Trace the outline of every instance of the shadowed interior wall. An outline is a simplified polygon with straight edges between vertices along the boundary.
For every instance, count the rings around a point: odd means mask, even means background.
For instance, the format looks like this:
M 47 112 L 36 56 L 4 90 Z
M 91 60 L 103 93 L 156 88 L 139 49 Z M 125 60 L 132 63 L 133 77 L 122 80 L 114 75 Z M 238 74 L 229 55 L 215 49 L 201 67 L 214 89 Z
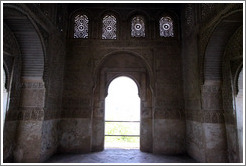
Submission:
M 171 14 L 175 22 L 175 37 L 164 38 L 160 38 L 156 26 L 156 20 L 152 18 L 159 17 L 153 13 L 157 9 L 148 9 L 144 8 L 143 14 L 146 20 L 146 38 L 135 38 L 130 36 L 131 33 L 130 28 L 121 28 L 130 24 L 127 22 L 132 17 L 127 10 L 122 9 L 115 15 L 123 17 L 117 17 L 117 40 L 101 40 L 101 27 L 102 17 L 99 13 L 103 13 L 104 8 L 97 8 L 94 13 L 89 13 L 88 17 L 91 24 L 89 36 L 89 39 L 73 39 L 73 19 L 71 19 L 70 35 L 68 40 L 64 82 L 63 104 L 60 141 L 60 152 L 88 152 L 103 149 L 104 126 L 100 125 L 93 126 L 99 119 L 95 118 L 95 111 L 99 111 L 103 117 L 104 105 L 104 96 L 99 99 L 93 97 L 95 86 L 100 86 L 100 91 L 106 91 L 105 85 L 99 85 L 96 81 L 101 79 L 95 78 L 101 75 L 95 72 L 103 60 L 108 65 L 106 70 L 112 68 L 116 68 L 115 71 L 124 74 L 127 70 L 131 71 L 134 67 L 145 65 L 139 60 L 129 59 L 129 53 L 138 55 L 147 65 L 153 77 L 148 80 L 153 83 L 152 91 L 146 92 L 155 94 L 155 98 L 152 98 L 151 105 L 146 107 L 152 109 L 146 113 L 149 118 L 149 122 L 146 121 L 144 128 L 148 128 L 152 131 L 148 136 L 152 143 L 148 141 L 142 141 L 142 145 L 149 148 L 143 148 L 144 151 L 151 151 L 155 153 L 173 154 L 185 152 L 185 126 L 183 105 L 182 74 L 179 34 L 179 22 L 175 14 Z M 113 59 L 107 59 L 106 56 L 112 54 Z M 98 105 L 98 110 L 93 110 L 93 105 Z M 98 123 L 103 124 L 103 119 Z M 130 15 L 124 18 L 123 15 Z M 125 55 L 120 53 L 125 51 Z M 134 63 L 140 63 L 139 65 Z
M 228 61 L 228 57 L 224 57 L 226 49 L 230 44 L 228 41 L 233 34 L 242 23 L 241 14 L 238 14 L 241 16 L 235 16 L 234 11 L 240 11 L 240 5 L 234 4 L 221 4 L 217 6 L 213 4 L 202 4 L 201 6 L 193 4 L 186 4 L 183 9 L 183 38 L 183 67 L 184 89 L 184 94 L 186 114 L 186 144 L 187 152 L 199 161 L 204 162 L 239 162 L 238 158 L 237 145 L 233 140 L 236 140 L 235 129 L 234 125 L 229 125 L 230 121 L 236 118 L 226 114 L 233 111 L 229 111 L 224 103 L 225 99 L 230 102 L 234 101 L 228 95 L 222 100 L 224 88 L 226 87 L 226 92 L 232 92 L 229 85 L 224 83 L 233 79 L 232 78 L 228 78 L 222 82 L 222 72 L 225 77 L 230 76 L 230 69 L 222 70 L 222 66 L 227 66 Z M 194 14 L 199 10 L 201 11 L 198 15 Z M 219 17 L 214 17 L 217 13 Z
M 39 7 L 33 4 L 4 4 L 4 21 L 11 31 L 18 45 L 19 52 L 14 52 L 16 48 L 9 45 L 9 36 L 4 37 L 4 45 L 5 51 L 9 54 L 4 55 L 4 63 L 10 65 L 11 70 L 11 93 L 10 106 L 6 118 L 4 133 L 4 161 L 25 162 L 41 162 L 48 158 L 56 152 L 58 142 L 56 133 L 57 129 L 57 118 L 59 118 L 59 113 L 61 105 L 61 95 L 63 74 L 63 53 L 62 48 L 65 48 L 61 36 L 52 22 L 49 17 L 55 13 L 48 13 L 45 17 Z M 9 55 L 13 60 L 14 63 L 11 67 Z M 50 5 L 49 8 L 55 10 L 56 5 Z M 8 28 L 3 28 L 7 31 Z
M 242 162 L 241 133 L 242 127 L 237 123 L 241 121 L 237 117 L 240 110 L 235 110 L 236 97 L 241 88 L 236 81 L 243 66 L 243 24 L 243 5 L 234 3 L 220 3 L 180 4 L 176 3 L 148 4 L 100 4 L 26 3 L 3 3 L 3 64 L 6 74 L 6 85 L 10 98 L 4 126 L 3 141 L 4 162 L 43 162 L 51 156 L 57 153 L 87 153 L 104 150 L 104 105 L 109 83 L 118 76 L 127 76 L 133 79 L 138 84 L 141 102 L 141 112 L 140 151 L 170 155 L 186 153 L 200 162 Z M 79 14 L 85 14 L 88 18 L 88 38 L 74 38 L 75 17 Z M 116 39 L 102 39 L 103 18 L 107 15 L 113 15 L 116 19 Z M 136 15 L 144 21 L 145 31 L 144 37 L 132 36 L 131 21 Z M 170 16 L 173 22 L 173 35 L 167 34 L 161 36 L 160 29 L 168 26 L 161 27 L 160 18 Z

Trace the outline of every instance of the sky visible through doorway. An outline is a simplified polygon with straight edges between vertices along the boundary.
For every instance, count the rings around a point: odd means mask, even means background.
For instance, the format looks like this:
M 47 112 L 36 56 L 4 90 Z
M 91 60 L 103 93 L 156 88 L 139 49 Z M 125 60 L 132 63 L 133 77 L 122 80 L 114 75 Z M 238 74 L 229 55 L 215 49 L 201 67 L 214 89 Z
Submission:
M 108 95 L 105 101 L 105 121 L 140 121 L 140 99 L 138 95 L 138 88 L 135 82 L 131 79 L 127 77 L 122 77 L 115 78 L 110 84 L 108 90 Z M 105 122 L 105 135 L 139 135 L 140 126 L 140 122 Z M 121 137 L 105 136 L 105 148 L 109 147 L 128 148 L 139 148 L 139 137 Z
M 140 100 L 138 96 L 138 89 L 136 83 L 131 79 L 127 77 L 119 77 L 114 80 L 111 83 L 108 89 L 108 95 L 106 99 L 106 103 L 105 108 L 107 110 L 105 114 L 105 120 L 126 120 L 139 121 L 140 119 Z

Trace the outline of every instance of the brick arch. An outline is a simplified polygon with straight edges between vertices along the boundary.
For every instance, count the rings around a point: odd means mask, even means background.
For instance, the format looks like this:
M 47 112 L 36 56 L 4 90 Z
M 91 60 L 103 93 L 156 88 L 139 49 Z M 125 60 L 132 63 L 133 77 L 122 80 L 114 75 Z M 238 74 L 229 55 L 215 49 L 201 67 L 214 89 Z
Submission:
M 33 78 L 42 80 L 44 69 L 44 62 L 45 56 L 43 40 L 38 29 L 36 24 L 32 20 L 28 13 L 25 12 L 25 11 L 18 7 L 10 4 L 7 4 L 3 6 L 4 22 L 10 27 L 15 36 L 20 48 L 22 61 L 22 72 L 21 74 L 23 78 Z
M 107 90 L 108 86 L 113 79 L 119 76 L 127 76 L 133 79 L 139 87 L 139 94 L 141 101 L 141 113 L 140 146 L 140 150 L 143 151 L 152 152 L 152 146 L 153 142 L 152 137 L 152 128 L 151 126 L 146 129 L 146 126 L 152 125 L 153 115 L 152 110 L 152 101 L 153 95 L 151 87 L 151 80 L 148 68 L 143 60 L 138 56 L 125 52 L 118 52 L 109 55 L 105 57 L 97 68 L 96 73 L 96 78 L 94 92 L 93 108 L 92 123 L 92 151 L 98 151 L 103 150 L 104 146 L 104 125 L 105 99 L 107 95 Z
M 203 72 L 204 70 L 203 76 L 204 82 L 209 81 L 222 81 L 222 68 L 223 58 L 228 42 L 231 37 L 235 32 L 242 24 L 242 11 L 234 11 L 223 17 L 217 22 L 215 27 L 213 31 L 210 35 L 210 37 L 207 45 L 205 50 L 203 62 Z

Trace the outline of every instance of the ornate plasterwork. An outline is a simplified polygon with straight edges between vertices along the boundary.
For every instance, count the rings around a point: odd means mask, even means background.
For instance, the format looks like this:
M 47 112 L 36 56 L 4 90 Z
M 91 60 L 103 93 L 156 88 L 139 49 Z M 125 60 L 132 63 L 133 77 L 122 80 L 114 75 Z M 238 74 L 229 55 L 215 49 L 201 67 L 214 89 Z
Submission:
M 173 22 L 172 18 L 168 16 L 164 16 L 166 17 L 163 17 L 159 20 L 160 34 L 161 37 L 174 37 L 174 33 Z
M 131 24 L 131 36 L 134 37 L 145 37 L 145 23 L 143 17 L 139 16 L 137 16 L 133 18 Z
M 116 28 L 117 30 L 116 25 L 117 21 L 115 16 L 111 15 L 106 15 L 103 19 L 102 24 L 103 22 L 102 33 L 102 39 L 116 39 Z
M 88 28 L 89 20 L 87 16 L 85 15 L 77 15 L 74 19 L 74 38 L 88 38 Z

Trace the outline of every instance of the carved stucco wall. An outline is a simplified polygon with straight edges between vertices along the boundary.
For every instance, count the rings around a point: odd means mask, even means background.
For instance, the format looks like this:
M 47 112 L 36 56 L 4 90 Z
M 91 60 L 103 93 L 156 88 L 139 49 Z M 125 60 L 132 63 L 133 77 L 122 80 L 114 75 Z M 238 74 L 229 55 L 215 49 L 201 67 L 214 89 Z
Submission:
M 241 159 L 242 152 L 241 147 L 242 149 L 241 141 L 239 144 L 238 139 L 239 133 L 237 133 L 237 128 L 240 128 L 239 126 L 237 127 L 237 113 L 235 100 L 237 93 L 238 89 L 237 85 L 238 86 L 237 82 L 238 74 L 240 71 L 242 67 L 243 59 L 243 53 L 242 55 L 243 47 L 242 41 L 243 37 L 242 32 L 242 27 L 240 27 L 233 35 L 228 42 L 228 46 L 226 50 L 225 51 L 223 67 L 223 73 L 227 73 L 223 75 L 223 85 L 222 89 L 223 93 L 223 106 L 225 113 L 225 120 L 227 132 L 228 155 L 229 160 L 232 162 L 238 162 L 238 161 L 242 162 L 242 157 Z
M 27 13 L 38 29 L 41 42 L 45 51 L 43 81 L 30 81 L 21 82 L 21 66 L 22 62 L 20 56 L 15 56 L 16 61 L 4 54 L 4 65 L 9 66 L 13 65 L 15 70 L 12 77 L 10 105 L 4 128 L 4 161 L 27 162 L 38 162 L 43 161 L 57 152 L 64 152 L 81 153 L 102 150 L 103 146 L 103 126 L 94 124 L 103 124 L 102 116 L 104 107 L 104 96 L 95 95 L 99 87 L 100 94 L 104 94 L 106 86 L 97 83 L 101 76 L 113 77 L 111 68 L 102 74 L 100 72 L 103 62 L 114 65 L 118 63 L 111 62 L 112 58 L 107 60 L 108 55 L 115 56 L 125 53 L 124 70 L 116 71 L 121 75 L 127 74 L 127 70 L 131 70 L 131 64 L 136 63 L 127 55 L 133 55 L 144 61 L 143 65 L 147 73 L 142 81 L 149 87 L 145 89 L 146 101 L 141 101 L 144 108 L 142 114 L 144 124 L 140 130 L 147 136 L 142 138 L 142 150 L 156 153 L 173 154 L 188 152 L 192 157 L 201 162 L 238 162 L 237 139 L 236 135 L 235 116 L 232 103 L 233 95 L 228 87 L 236 87 L 231 85 L 231 77 L 236 78 L 238 67 L 242 60 L 238 56 L 238 49 L 228 49 L 228 54 L 232 55 L 230 63 L 227 58 L 222 73 L 229 77 L 223 77 L 223 87 L 218 84 L 204 84 L 204 57 L 207 44 L 219 20 L 224 17 L 223 13 L 240 10 L 241 5 L 221 4 L 217 5 L 211 4 L 204 4 L 200 5 L 192 4 L 183 5 L 182 17 L 177 13 L 173 15 L 176 29 L 175 38 L 160 38 L 156 22 L 164 9 L 145 9 L 146 11 L 137 12 L 132 9 L 126 10 L 122 8 L 118 14 L 118 27 L 117 40 L 101 40 L 101 16 L 103 10 L 98 8 L 96 12 L 90 13 L 89 39 L 73 39 L 72 21 L 70 25 L 67 42 L 65 38 L 67 23 L 65 5 L 16 4 L 15 6 Z M 143 14 L 146 20 L 146 39 L 130 38 L 130 28 L 121 28 L 130 26 L 129 21 L 134 14 Z M 19 46 L 14 44 L 13 32 L 11 37 L 4 37 L 4 49 L 8 54 L 21 55 L 21 50 L 15 49 Z M 236 47 L 243 41 L 232 40 L 231 46 Z M 10 31 L 5 27 L 4 35 L 11 35 Z M 129 74 L 135 78 L 140 78 L 142 74 L 133 74 Z M 179 32 L 179 20 L 181 20 L 181 32 Z M 224 119 L 223 110 L 228 110 Z M 238 33 L 235 38 L 243 36 Z M 32 137 L 31 141 L 26 140 Z
M 20 85 L 21 67 L 21 63 L 19 46 L 13 33 L 8 27 L 5 23 L 3 29 L 4 51 L 3 62 L 5 69 L 7 78 L 6 79 L 7 84 L 6 87 L 9 93 L 9 109 L 7 110 L 5 122 L 4 126 L 3 145 L 4 143 L 3 149 L 4 155 L 3 160 L 5 161 L 9 161 L 13 160 L 13 152 L 15 148 L 16 144 L 16 131 L 18 123 L 18 117 L 17 117 L 20 98 L 20 91 L 21 83 Z M 14 70 L 15 72 L 12 71 Z
M 199 161 L 204 162 L 237 162 L 237 160 L 231 160 L 227 153 L 234 153 L 232 156 L 236 157 L 235 150 L 231 149 L 227 149 L 228 140 L 226 138 L 226 134 L 233 135 L 234 131 L 225 128 L 224 111 L 222 96 L 222 86 L 221 88 L 223 54 L 225 46 L 221 41 L 222 46 L 218 45 L 214 41 L 214 46 L 218 46 L 221 50 L 212 51 L 208 55 L 220 55 L 218 61 L 214 64 L 210 62 L 206 64 L 209 60 L 204 58 L 208 57 L 204 53 L 208 46 L 208 41 L 211 40 L 211 34 L 216 31 L 215 29 L 219 27 L 218 23 L 228 15 L 234 11 L 238 11 L 242 6 L 235 4 L 222 4 L 218 5 L 212 4 L 186 4 L 183 9 L 184 15 L 182 23 L 183 35 L 183 64 L 184 92 L 186 115 L 186 144 L 187 152 L 193 157 Z M 235 25 L 239 25 L 237 21 L 238 17 L 234 17 Z M 223 73 L 231 73 L 228 71 L 223 71 Z M 220 29 L 223 33 L 226 29 Z M 230 87 L 230 85 L 225 85 L 225 87 Z M 228 101 L 232 102 L 232 97 Z M 230 32 L 233 32 L 232 27 Z M 198 12 L 199 14 L 194 14 Z
M 41 151 L 42 161 L 46 159 L 56 153 L 59 141 L 58 142 L 59 125 L 58 127 L 61 111 L 62 105 L 62 101 L 63 77 L 63 69 L 65 53 L 65 43 L 63 42 L 64 38 L 58 33 L 55 33 L 51 35 L 50 34 L 48 43 L 47 52 L 48 57 L 46 70 L 47 78 L 45 82 L 46 84 L 46 94 L 45 101 L 44 116 L 44 120 L 42 128 L 42 147 Z
M 6 140 L 4 144 L 4 149 L 6 149 L 6 153 L 4 153 L 4 161 L 25 162 L 38 162 L 43 161 L 52 155 L 56 152 L 58 142 L 57 139 L 57 118 L 59 118 L 61 106 L 61 98 L 63 74 L 63 69 L 65 49 L 65 42 L 61 28 L 67 29 L 65 22 L 62 27 L 58 22 L 51 22 L 48 13 L 44 14 L 36 4 L 4 4 L 4 18 L 13 30 L 15 36 L 18 35 L 17 40 L 19 44 L 21 44 L 19 56 L 15 59 L 15 63 L 19 64 L 19 66 L 14 65 L 12 86 L 11 90 L 13 94 L 10 99 L 17 103 L 10 102 L 10 107 L 5 125 L 4 136 Z M 27 38 L 21 36 L 25 33 L 29 35 L 35 32 L 36 36 Z M 60 21 L 64 21 L 65 12 L 63 13 L 59 12 Z M 14 18 L 24 18 L 24 21 L 28 24 L 19 24 L 18 19 Z M 50 5 L 50 9 L 57 15 L 55 5 Z M 26 70 L 21 70 L 21 65 L 26 65 Z M 33 62 L 38 67 L 32 68 L 33 64 L 29 62 Z M 7 42 L 4 42 L 5 48 L 8 48 Z M 40 58 L 34 58 L 37 56 L 43 56 Z M 33 54 L 35 51 L 40 53 L 36 54 Z M 23 26 L 27 26 L 28 28 L 23 28 Z M 22 80 L 20 74 L 22 72 Z M 42 44 L 35 44 L 39 42 Z M 19 86 L 15 88 L 16 84 Z
M 186 124 L 186 152 L 194 158 L 199 161 L 205 161 L 205 152 L 204 150 L 205 144 L 203 140 L 203 128 L 202 124 L 203 120 L 203 115 L 201 109 L 201 96 L 199 81 L 199 67 L 198 60 L 199 62 L 198 53 L 198 44 L 197 46 L 198 40 L 197 35 L 199 34 L 196 14 L 195 15 L 197 6 L 193 4 L 188 4 L 183 6 L 182 14 L 184 13 L 181 18 L 182 22 L 182 35 L 183 39 L 182 54 L 183 76 L 184 84 L 184 100 L 185 104 Z
M 139 59 L 143 59 L 152 73 L 152 79 L 148 78 L 152 84 L 152 90 L 145 90 L 151 100 L 150 112 L 145 114 L 149 116 L 145 121 L 143 129 L 147 131 L 151 131 L 147 136 L 148 140 L 144 141 L 144 136 L 142 139 L 142 150 L 157 153 L 173 154 L 185 152 L 185 126 L 183 105 L 181 56 L 180 52 L 179 33 L 176 29 L 174 38 L 161 38 L 156 35 L 158 31 L 156 27 L 152 26 L 156 19 L 149 19 L 146 24 L 150 32 L 147 37 L 142 39 L 130 38 L 130 30 L 121 26 L 126 26 L 129 19 L 123 16 L 131 15 L 125 10 L 121 10 L 122 17 L 118 17 L 118 33 L 117 40 L 101 40 L 100 19 L 99 15 L 103 9 L 96 9 L 99 11 L 94 13 L 95 17 L 89 17 L 92 24 L 92 32 L 88 33 L 91 39 L 72 39 L 73 35 L 69 36 L 65 68 L 64 85 L 63 102 L 62 119 L 60 124 L 61 130 L 59 152 L 87 152 L 103 149 L 103 138 L 104 132 L 103 121 L 104 103 L 104 96 L 99 96 L 95 98 L 93 90 L 99 86 L 99 91 L 106 91 L 106 87 L 96 82 L 99 73 L 96 70 L 104 60 L 109 62 L 113 59 L 106 59 L 107 55 L 120 56 L 122 52 L 125 54 L 125 60 L 123 55 L 118 61 L 114 61 L 106 68 L 118 68 L 114 65 L 120 64 L 122 58 L 122 70 L 115 71 L 122 75 L 126 74 L 126 70 L 132 70 L 131 64 L 137 63 L 127 57 L 130 55 L 138 55 Z M 148 11 L 154 18 L 158 18 L 158 15 L 154 15 L 153 9 Z M 99 111 L 98 118 L 93 111 Z M 93 105 L 96 105 L 97 110 L 93 110 Z M 72 27 L 69 34 L 73 34 Z M 99 122 L 101 125 L 94 125 Z M 178 25 L 177 19 L 175 25 Z

